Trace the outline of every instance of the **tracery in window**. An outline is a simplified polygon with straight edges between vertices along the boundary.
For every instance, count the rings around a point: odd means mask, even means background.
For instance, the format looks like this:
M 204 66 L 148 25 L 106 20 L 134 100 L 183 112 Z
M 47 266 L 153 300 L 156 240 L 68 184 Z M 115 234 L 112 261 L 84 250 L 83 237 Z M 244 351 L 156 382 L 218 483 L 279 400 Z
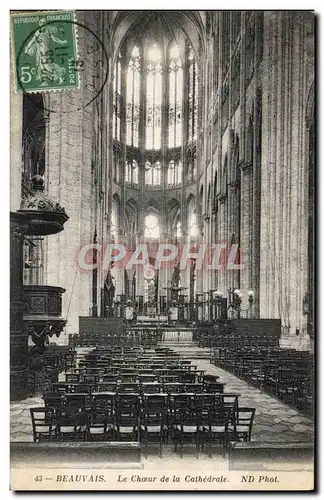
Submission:
M 120 141 L 121 137 L 121 126 L 120 122 L 121 118 L 121 55 L 119 54 L 116 61 L 114 74 L 113 85 L 113 138 Z
M 164 182 L 170 186 L 179 185 L 183 180 L 182 167 L 186 168 L 186 179 L 195 180 L 196 174 L 196 148 L 198 117 L 198 67 L 193 49 L 188 40 L 175 42 L 159 36 L 152 32 L 142 38 L 143 42 L 134 46 L 132 41 L 126 39 L 121 54 L 125 61 L 117 59 L 114 80 L 114 90 L 118 89 L 113 96 L 114 110 L 114 139 L 118 135 L 120 142 L 126 145 L 126 152 L 116 140 L 115 145 L 120 146 L 120 154 L 114 155 L 114 183 L 123 178 L 125 182 L 136 185 L 142 177 L 146 186 L 160 186 L 162 182 L 162 173 L 165 172 Z M 183 141 L 188 147 L 182 152 Z M 120 120 L 121 116 L 125 121 L 121 127 Z M 188 109 L 188 113 L 184 115 L 184 106 Z M 165 127 L 162 134 L 162 122 Z
M 128 66 L 126 84 L 126 144 L 131 146 L 138 147 L 139 145 L 139 131 L 140 109 L 140 84 L 141 56 L 139 47 L 135 46 L 133 49 Z
M 145 129 L 146 137 L 146 149 L 153 150 L 159 150 L 161 147 L 161 118 L 162 96 L 162 53 L 160 48 L 157 44 L 153 44 L 149 49 L 147 54 L 146 69 L 146 125 Z
M 183 90 L 183 71 L 181 58 L 179 49 L 176 45 L 172 45 L 169 52 L 168 70 L 169 72 L 169 100 L 168 107 L 169 139 L 168 144 L 169 148 L 174 148 L 182 145 L 182 132 L 183 112 L 182 108 Z
M 127 158 L 126 162 L 125 175 L 125 182 L 126 182 L 137 185 L 138 183 L 138 163 L 136 159 Z
M 188 145 L 187 156 L 187 177 L 188 181 L 193 181 L 196 176 L 196 167 L 197 163 L 196 158 L 197 124 L 198 118 L 198 71 L 194 52 L 192 46 L 187 42 L 186 50 L 188 69 L 188 120 L 187 141 Z
M 181 184 L 182 180 L 182 164 L 181 160 L 175 161 L 173 159 L 169 161 L 168 168 L 168 184 L 171 185 L 176 185 Z
M 161 164 L 159 160 L 157 160 L 153 163 L 149 160 L 147 160 L 145 164 L 145 184 L 148 185 L 160 185 L 161 181 Z
M 192 47 L 188 45 L 188 61 L 189 65 L 188 76 L 188 87 L 189 91 L 188 100 L 189 98 L 188 107 L 188 143 L 192 142 L 196 140 L 197 132 L 198 105 L 198 75 L 196 61 Z

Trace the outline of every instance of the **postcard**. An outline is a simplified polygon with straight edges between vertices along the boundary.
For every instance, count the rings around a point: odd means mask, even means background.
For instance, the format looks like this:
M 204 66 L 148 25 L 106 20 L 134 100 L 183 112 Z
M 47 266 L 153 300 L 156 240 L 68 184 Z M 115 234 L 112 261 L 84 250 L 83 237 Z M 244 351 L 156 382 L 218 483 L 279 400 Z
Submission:
M 143 491 L 313 491 L 315 486 L 314 418 L 315 392 L 315 174 L 316 150 L 315 97 L 315 16 L 314 11 L 182 10 L 30 10 L 10 12 L 10 444 L 11 490 Z

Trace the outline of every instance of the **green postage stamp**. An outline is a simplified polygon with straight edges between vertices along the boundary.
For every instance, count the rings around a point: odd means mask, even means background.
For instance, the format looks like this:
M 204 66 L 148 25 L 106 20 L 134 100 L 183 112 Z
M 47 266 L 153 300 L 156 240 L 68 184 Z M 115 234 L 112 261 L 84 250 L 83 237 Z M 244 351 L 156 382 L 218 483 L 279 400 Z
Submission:
M 15 91 L 20 92 L 42 92 L 46 91 L 79 88 L 80 76 L 78 69 L 76 25 L 73 11 L 17 13 L 11 15 L 11 26 L 15 81 Z

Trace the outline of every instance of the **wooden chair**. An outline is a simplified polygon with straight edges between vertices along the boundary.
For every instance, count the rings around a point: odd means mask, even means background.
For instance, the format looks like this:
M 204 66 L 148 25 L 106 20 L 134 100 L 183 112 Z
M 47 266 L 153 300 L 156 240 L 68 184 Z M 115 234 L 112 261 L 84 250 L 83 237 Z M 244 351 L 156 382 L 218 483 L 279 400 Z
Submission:
M 66 373 L 65 376 L 65 381 L 68 383 L 79 383 L 80 381 L 80 374 L 76 373 Z
M 117 384 L 115 383 L 105 382 L 101 382 L 97 384 L 97 390 L 94 392 L 109 392 L 116 393 L 117 391 Z
M 87 435 L 89 413 L 85 411 L 73 412 L 66 408 L 60 410 L 57 416 L 57 433 L 59 441 L 70 442 L 82 442 L 87 440 Z
M 183 453 L 184 441 L 188 439 L 192 442 L 193 440 L 195 444 L 196 454 L 198 459 L 201 436 L 201 432 L 202 428 L 201 423 L 201 418 L 200 411 L 188 405 L 187 407 L 180 407 L 174 415 L 173 429 L 174 449 L 176 453 L 180 443 L 180 455 L 182 459 Z
M 226 453 L 228 442 L 228 429 L 230 421 L 230 415 L 229 410 L 219 407 L 209 411 L 208 421 L 203 423 L 202 440 L 202 448 L 203 450 L 206 443 L 209 447 L 209 456 L 212 457 L 211 447 L 214 442 L 221 445 L 223 450 L 223 455 L 227 454 Z
M 102 382 L 105 383 L 117 383 L 118 376 L 115 374 L 104 374 L 102 377 Z
M 183 392 L 188 393 L 202 393 L 203 391 L 203 384 L 195 383 L 184 383 L 183 386 Z
M 127 383 L 121 382 L 123 383 L 118 383 L 117 388 L 117 392 L 120 393 L 124 394 L 128 393 L 133 394 L 140 394 L 140 384 L 138 383 Z
M 62 406 L 64 406 L 65 412 L 71 414 L 69 415 L 74 415 L 81 412 L 86 410 L 89 397 L 89 393 L 67 393 L 63 396 L 62 401 Z
M 144 395 L 140 415 L 140 439 L 143 446 L 147 453 L 148 444 L 150 440 L 157 441 L 159 442 L 159 454 L 162 458 L 162 446 L 165 440 L 167 429 L 167 399 L 166 395 L 160 395 Z
M 96 393 L 92 395 L 91 408 L 87 423 L 87 441 L 107 441 L 113 439 L 115 411 L 114 410 L 114 395 L 105 393 Z
M 228 428 L 229 432 L 230 438 L 235 441 L 250 441 L 255 413 L 255 408 L 239 407 L 237 410 L 236 418 L 234 424 L 230 423 Z
M 163 386 L 163 392 L 170 394 L 178 393 L 182 393 L 183 391 L 183 384 L 179 382 L 176 382 L 172 383 L 164 383 Z
M 43 394 L 43 398 L 44 402 L 46 408 L 52 408 L 56 409 L 61 407 L 62 403 L 62 396 L 60 393 L 54 392 L 48 392 Z
M 208 393 L 223 393 L 225 383 L 216 382 L 216 381 L 214 382 L 205 382 L 203 385 L 203 390 Z
M 140 390 L 141 394 L 157 394 L 162 392 L 163 388 L 162 384 L 161 384 L 157 382 L 147 382 L 140 384 Z
M 32 420 L 33 438 L 34 442 L 48 441 L 57 440 L 57 425 L 55 419 L 55 409 L 48 407 L 37 407 L 35 408 L 30 408 L 31 420 Z
M 115 423 L 114 427 L 115 437 L 117 440 L 122 441 L 125 439 L 135 441 L 139 441 L 140 436 L 139 417 L 139 413 L 138 396 L 134 395 L 126 394 L 118 394 L 116 399 L 115 416 Z
M 196 383 L 196 373 L 194 372 L 185 371 L 181 376 L 181 380 L 184 384 L 191 383 Z

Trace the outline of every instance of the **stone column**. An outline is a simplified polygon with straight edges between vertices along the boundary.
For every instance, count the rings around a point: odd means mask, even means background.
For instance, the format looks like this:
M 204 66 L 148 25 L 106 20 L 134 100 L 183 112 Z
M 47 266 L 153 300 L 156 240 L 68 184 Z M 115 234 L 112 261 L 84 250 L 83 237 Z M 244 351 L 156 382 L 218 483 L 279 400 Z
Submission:
M 213 207 L 211 217 L 211 241 L 210 258 L 210 262 L 211 264 L 214 252 L 213 244 L 214 245 L 218 244 L 217 243 L 217 222 L 218 224 L 216 207 Z M 211 289 L 216 289 L 217 287 L 217 273 L 216 269 L 211 269 Z
M 251 180 L 252 164 L 243 162 L 240 165 L 242 174 L 241 189 L 241 243 L 243 262 L 243 268 L 241 271 L 241 288 L 244 298 L 251 287 L 252 265 L 252 242 L 250 229 L 252 220 L 252 212 L 251 203 L 252 197 Z M 248 312 L 248 317 L 251 317 L 251 311 Z M 244 303 L 243 307 L 245 307 Z
M 139 265 L 139 270 L 136 271 L 136 296 L 143 296 L 144 298 L 144 278 L 143 267 Z M 136 236 L 136 248 L 144 243 L 144 233 L 143 226 L 140 226 L 138 232 Z
M 239 182 L 234 181 L 229 184 L 229 201 L 228 236 L 228 240 L 229 250 L 231 251 L 232 245 L 239 245 L 239 229 L 237 223 L 237 219 L 239 214 L 237 212 L 237 199 L 239 191 Z M 239 284 L 239 270 L 231 269 L 227 269 L 228 277 L 228 286 L 232 288 L 238 289 L 240 285 Z M 239 253 L 239 248 L 237 248 L 236 255 L 234 256 L 236 265 L 238 259 Z
M 223 193 L 218 195 L 219 207 L 219 241 L 221 244 L 226 242 L 226 237 L 225 214 L 226 214 L 225 210 L 227 198 L 226 194 Z M 220 291 L 222 291 L 223 295 L 227 297 L 227 293 L 225 277 L 226 269 L 223 268 L 227 263 L 227 259 L 223 256 L 226 255 L 222 249 L 221 257 L 219 263 L 222 267 L 218 272 L 218 283 Z
M 27 366 L 28 346 L 28 338 L 23 326 L 23 295 L 22 291 L 23 279 L 23 233 L 27 229 L 26 218 L 22 215 L 11 211 L 10 218 L 10 394 L 12 400 L 21 399 L 27 396 L 27 380 L 28 370 Z

